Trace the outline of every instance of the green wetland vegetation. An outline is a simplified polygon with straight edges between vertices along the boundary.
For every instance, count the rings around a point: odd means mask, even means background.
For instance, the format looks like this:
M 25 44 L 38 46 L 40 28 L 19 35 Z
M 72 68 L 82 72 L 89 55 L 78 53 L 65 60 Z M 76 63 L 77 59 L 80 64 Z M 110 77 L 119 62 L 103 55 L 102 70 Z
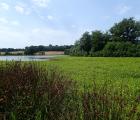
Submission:
M 35 62 L 1 62 L 0 65 L 0 115 L 1 119 L 16 120 L 50 120 L 48 119 L 57 120 L 139 120 L 140 116 L 140 58 L 115 58 L 107 57 L 109 58 L 97 57 L 74 57 L 64 56 L 49 61 Z
M 72 77 L 72 79 L 76 80 L 80 85 L 83 84 L 88 86 L 93 84 L 95 81 L 97 84 L 101 84 L 107 81 L 110 82 L 111 82 L 117 86 L 117 84 L 125 84 L 125 83 L 131 87 L 137 86 L 140 80 L 140 58 L 133 58 L 129 57 L 123 58 L 104 57 L 62 57 L 55 60 L 53 60 L 50 62 L 42 62 L 40 63 L 44 65 L 42 66 L 50 65 L 54 65 L 56 66 Z M 128 84 L 129 83 L 131 84 Z

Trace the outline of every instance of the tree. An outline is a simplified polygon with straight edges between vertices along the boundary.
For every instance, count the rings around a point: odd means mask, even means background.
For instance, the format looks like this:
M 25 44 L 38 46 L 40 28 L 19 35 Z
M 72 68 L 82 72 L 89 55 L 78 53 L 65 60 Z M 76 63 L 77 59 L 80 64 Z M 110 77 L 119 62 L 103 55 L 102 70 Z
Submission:
M 112 36 L 112 41 L 124 41 L 124 42 L 128 41 L 134 43 L 136 43 L 138 39 L 137 39 L 140 35 L 140 22 L 136 21 L 132 18 L 128 18 L 130 19 L 124 19 L 120 22 L 115 24 L 110 30 L 110 32 Z
M 84 56 L 81 54 L 80 41 L 79 39 L 78 41 L 76 41 L 74 46 L 70 49 L 70 55 L 79 56 Z
M 124 19 L 120 22 L 115 24 L 108 32 L 104 33 L 103 33 L 100 31 L 93 31 L 90 35 L 89 32 L 85 32 L 82 36 L 80 40 L 73 46 L 70 53 L 72 54 L 70 55 L 83 56 L 89 55 L 92 56 L 109 56 L 116 57 L 135 56 L 140 56 L 140 21 L 137 21 L 132 18 L 128 18 L 130 19 Z
M 105 44 L 105 41 L 103 33 L 100 31 L 93 31 L 91 35 L 92 45 L 92 51 L 94 52 L 102 50 Z
M 113 57 L 121 57 L 119 56 L 124 57 L 131 57 L 134 56 L 132 57 L 139 56 L 140 54 L 139 52 L 140 50 L 136 44 L 132 44 L 131 42 L 108 42 L 105 47 L 103 51 L 103 56 L 110 57 L 108 56 Z
M 80 40 L 80 46 L 81 50 L 87 52 L 88 56 L 89 54 L 89 53 L 92 47 L 91 37 L 89 33 L 90 32 L 85 32 L 82 36 Z
M 34 53 L 38 52 L 37 46 L 31 46 L 29 47 L 25 47 L 25 52 L 23 52 L 27 55 L 34 55 Z

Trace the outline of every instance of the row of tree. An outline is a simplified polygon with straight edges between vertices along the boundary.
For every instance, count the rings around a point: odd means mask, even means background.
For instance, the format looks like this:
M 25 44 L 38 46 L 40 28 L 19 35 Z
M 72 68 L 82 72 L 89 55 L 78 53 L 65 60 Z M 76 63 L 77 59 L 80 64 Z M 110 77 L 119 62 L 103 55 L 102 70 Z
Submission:
M 64 50 L 69 49 L 72 47 L 68 45 L 61 46 L 55 45 L 56 46 L 51 45 L 47 46 L 39 45 L 41 46 L 33 46 L 25 47 L 25 54 L 28 55 L 33 55 L 38 52 L 43 51 L 66 51 Z
M 20 51 L 24 51 L 24 49 L 20 49 L 8 48 L 2 48 L 1 47 L 0 52 L 13 52 Z
M 137 21 L 133 18 L 128 18 L 130 19 L 123 19 L 121 22 L 117 23 L 112 27 L 105 33 L 102 32 L 97 30 L 98 31 L 92 31 L 91 33 L 87 32 L 85 32 L 79 40 L 75 42 L 75 44 L 71 49 L 67 50 L 70 55 L 79 56 L 117 56 L 140 56 L 140 43 L 139 45 L 140 37 L 140 21 Z
M 71 45 L 64 45 L 60 46 L 56 45 L 55 46 L 51 45 L 47 46 L 40 45 L 38 46 L 30 46 L 23 48 L 25 49 L 21 49 L 7 48 L 1 48 L 0 50 L 0 54 L 3 53 L 2 55 L 24 55 L 22 54 L 29 55 L 33 55 L 38 52 L 45 51 L 65 51 L 66 55 L 67 53 L 67 51 L 66 50 L 71 48 L 73 46 Z M 12 52 L 17 52 L 17 54 L 13 54 Z M 22 52 L 23 50 L 23 53 L 18 53 L 21 51 Z

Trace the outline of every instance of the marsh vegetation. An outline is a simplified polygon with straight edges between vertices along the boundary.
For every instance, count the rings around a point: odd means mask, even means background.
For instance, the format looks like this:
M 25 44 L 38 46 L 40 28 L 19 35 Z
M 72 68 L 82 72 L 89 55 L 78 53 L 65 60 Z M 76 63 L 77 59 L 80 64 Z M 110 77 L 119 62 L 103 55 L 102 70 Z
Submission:
M 139 120 L 140 114 L 140 109 L 139 75 L 139 59 L 131 58 L 122 59 L 120 58 L 91 58 L 63 57 L 63 58 L 49 62 L 1 62 L 0 69 L 0 116 L 9 120 L 47 120 L 51 119 L 56 120 L 108 120 L 114 119 L 112 120 Z M 134 70 L 129 68 L 135 68 L 135 75 L 133 74 Z M 92 70 L 92 69 L 95 69 L 94 74 Z M 110 65 L 114 65 L 113 69 Z M 88 70 L 84 70 L 84 68 L 88 68 Z M 127 65 L 131 63 L 131 65 Z M 72 75 L 72 71 L 74 72 Z

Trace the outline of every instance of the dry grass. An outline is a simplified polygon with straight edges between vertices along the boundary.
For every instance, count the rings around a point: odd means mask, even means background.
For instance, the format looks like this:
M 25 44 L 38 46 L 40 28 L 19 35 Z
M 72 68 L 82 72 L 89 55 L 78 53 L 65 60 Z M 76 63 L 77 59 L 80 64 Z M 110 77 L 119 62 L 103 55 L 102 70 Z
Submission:
M 45 55 L 64 55 L 64 51 L 47 51 L 49 52 L 45 52 Z

